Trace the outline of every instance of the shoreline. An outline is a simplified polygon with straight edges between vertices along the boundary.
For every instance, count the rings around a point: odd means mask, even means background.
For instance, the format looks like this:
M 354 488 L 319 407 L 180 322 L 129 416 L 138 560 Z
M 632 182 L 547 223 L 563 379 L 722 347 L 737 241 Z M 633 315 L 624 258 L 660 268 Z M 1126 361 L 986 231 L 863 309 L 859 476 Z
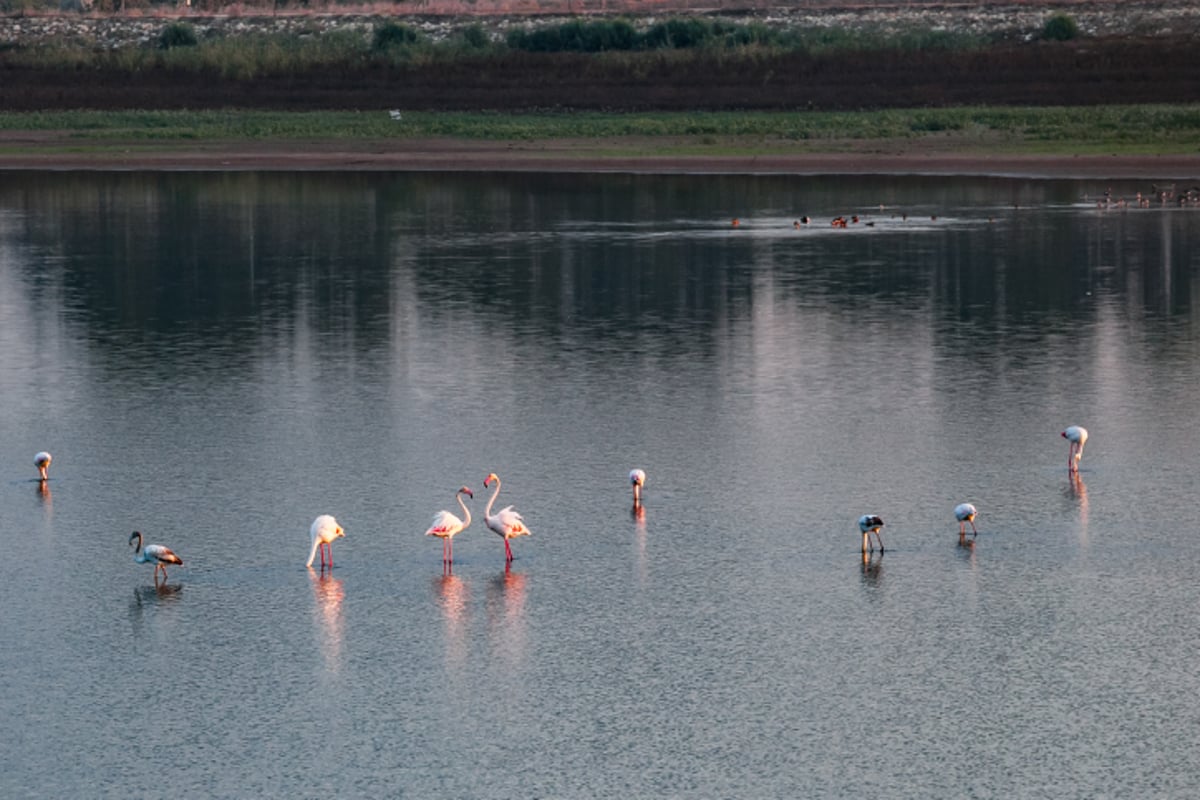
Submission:
M 0 152 L 0 171 L 86 171 L 221 172 L 259 171 L 330 172 L 517 172 L 584 173 L 825 175 L 911 175 L 1053 179 L 1111 179 L 1200 180 L 1200 155 L 1083 155 L 1079 156 L 939 153 L 815 153 L 743 155 L 674 155 L 598 152 L 559 143 L 547 147 L 528 143 L 467 143 L 451 141 L 350 148 L 336 142 L 264 146 L 208 146 L 200 148 L 146 151 L 64 152 Z

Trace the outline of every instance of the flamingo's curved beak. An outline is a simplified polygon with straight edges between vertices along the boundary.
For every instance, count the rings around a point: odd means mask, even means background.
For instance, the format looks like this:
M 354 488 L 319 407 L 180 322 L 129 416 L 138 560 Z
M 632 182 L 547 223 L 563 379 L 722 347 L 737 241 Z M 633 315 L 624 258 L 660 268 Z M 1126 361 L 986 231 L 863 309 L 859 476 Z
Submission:
M 344 538 L 345 534 L 343 529 L 339 526 L 336 530 L 336 537 L 340 538 Z
M 1067 438 L 1067 435 L 1065 431 L 1060 434 L 1062 438 Z

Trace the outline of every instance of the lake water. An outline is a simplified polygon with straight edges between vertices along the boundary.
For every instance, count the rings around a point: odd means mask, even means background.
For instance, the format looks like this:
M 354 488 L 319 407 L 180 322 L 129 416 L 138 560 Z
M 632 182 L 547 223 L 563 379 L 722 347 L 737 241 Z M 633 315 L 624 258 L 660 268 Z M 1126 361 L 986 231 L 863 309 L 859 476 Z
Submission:
M 1200 793 L 1200 636 L 1195 499 L 1200 375 L 1200 207 L 1097 208 L 1097 194 L 1148 192 L 1151 184 L 1008 179 L 576 175 L 12 173 L 0 182 L 0 460 L 5 555 L 0 627 L 0 795 L 7 797 L 1055 797 L 1187 797 Z M 502 541 L 481 524 L 491 471 L 531 528 L 506 569 Z M 455 540 L 453 574 L 443 574 L 440 542 L 421 533 L 464 483 L 475 491 L 473 525 Z M 331 572 L 305 569 L 311 521 L 333 513 L 345 529 Z M 184 558 L 160 589 L 126 544 L 133 529 Z M 857 517 L 882 514 L 886 552 L 862 559 Z M 1064 426 L 1090 429 L 1079 480 L 1068 477 Z M 961 547 L 952 508 L 965 500 L 979 506 L 978 536 Z M 626 475 L 635 466 L 649 473 L 641 513 L 634 512 Z M 37 484 L 33 454 L 54 453 L 46 492 Z

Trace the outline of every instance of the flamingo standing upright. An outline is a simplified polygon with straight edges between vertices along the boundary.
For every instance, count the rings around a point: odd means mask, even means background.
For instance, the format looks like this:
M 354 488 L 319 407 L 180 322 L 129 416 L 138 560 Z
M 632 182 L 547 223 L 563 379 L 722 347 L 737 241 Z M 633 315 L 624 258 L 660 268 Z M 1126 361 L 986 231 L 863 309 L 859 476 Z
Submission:
M 310 568 L 319 548 L 321 553 L 321 565 L 322 569 L 328 568 L 332 569 L 333 565 L 331 544 L 335 539 L 344 537 L 344 531 L 332 515 L 320 515 L 315 519 L 310 528 L 310 533 L 312 540 L 312 546 L 306 566 Z
M 956 519 L 960 522 L 960 537 L 965 535 L 965 527 L 967 523 L 970 523 L 974 536 L 977 532 L 974 520 L 977 514 L 977 509 L 973 504 L 967 503 L 963 503 L 955 507 L 954 511 Z
M 641 488 L 645 485 L 646 477 L 646 473 L 641 469 L 633 469 L 629 474 L 629 479 L 632 486 L 633 500 L 635 506 L 640 505 L 641 499 Z
M 874 533 L 879 545 L 881 554 L 885 551 L 881 540 L 880 531 L 884 524 L 882 518 L 876 515 L 863 515 L 858 522 L 862 536 L 862 552 L 867 552 L 870 545 L 870 552 L 874 552 L 870 540 L 870 534 Z
M 168 547 L 156 544 L 143 545 L 143 536 L 139 531 L 135 531 L 130 535 L 129 544 L 134 545 L 135 552 L 134 561 L 138 563 L 153 563 L 155 568 L 154 579 L 157 586 L 159 572 L 161 569 L 163 582 L 167 579 L 166 564 L 172 564 L 183 565 L 183 561 Z
M 1080 426 L 1071 426 L 1062 431 L 1061 436 L 1069 441 L 1068 466 L 1069 473 L 1078 473 L 1079 469 L 1078 465 L 1081 459 L 1084 446 L 1088 438 L 1088 430 Z
M 40 481 L 44 482 L 48 480 L 48 469 L 52 460 L 51 454 L 45 451 L 40 451 L 35 456 L 34 463 L 39 472 L 39 477 Z
M 465 519 L 460 519 L 450 511 L 444 510 L 438 512 L 434 517 L 430 528 L 425 532 L 425 536 L 435 536 L 443 539 L 443 563 L 452 563 L 453 559 L 452 541 L 454 536 L 469 527 L 472 520 L 470 511 L 462 500 L 462 495 L 465 494 L 473 499 L 473 491 L 464 486 L 457 491 L 455 497 L 465 515 Z
M 485 510 L 485 523 L 487 527 L 503 538 L 506 552 L 506 562 L 510 562 L 514 559 L 508 539 L 515 537 L 531 535 L 530 531 L 526 526 L 522 517 L 511 505 L 499 510 L 494 516 L 491 512 L 493 504 L 499 493 L 501 486 L 500 478 L 494 473 L 490 473 L 484 481 L 485 490 L 494 481 L 496 486 Z

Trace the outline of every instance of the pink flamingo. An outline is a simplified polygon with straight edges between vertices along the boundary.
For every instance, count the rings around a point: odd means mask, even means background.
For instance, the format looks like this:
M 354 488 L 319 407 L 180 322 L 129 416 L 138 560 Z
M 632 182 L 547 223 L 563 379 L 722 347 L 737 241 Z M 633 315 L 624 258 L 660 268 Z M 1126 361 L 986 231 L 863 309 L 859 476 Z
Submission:
M 1071 426 L 1062 432 L 1061 436 L 1069 441 L 1068 468 L 1070 473 L 1078 473 L 1079 469 L 1078 465 L 1085 445 L 1088 438 L 1088 430 L 1080 426 Z
M 52 460 L 51 454 L 45 451 L 41 451 L 36 454 L 34 463 L 39 472 L 39 477 L 40 481 L 44 482 L 48 480 L 48 476 L 47 472 Z
M 310 534 L 312 538 L 312 547 L 306 566 L 310 568 L 319 548 L 321 553 L 321 565 L 322 569 L 328 568 L 332 569 L 333 565 L 331 544 L 335 539 L 344 537 L 344 531 L 332 515 L 320 515 L 314 521 L 310 529 Z
M 158 584 L 159 571 L 161 570 L 163 583 L 167 580 L 166 564 L 172 564 L 183 565 L 183 561 L 172 551 L 166 546 L 155 544 L 143 545 L 143 535 L 136 530 L 130 537 L 129 544 L 134 545 L 135 552 L 134 561 L 138 563 L 153 563 L 155 568 L 154 576 L 155 584 Z
M 978 534 L 974 521 L 977 514 L 977 508 L 972 504 L 968 503 L 964 503 L 957 506 L 954 511 L 956 518 L 960 523 L 960 537 L 965 535 L 965 527 L 968 522 L 971 526 L 974 535 Z
M 494 481 L 496 486 L 485 510 L 485 523 L 487 527 L 504 539 L 506 554 L 506 563 L 513 560 L 513 556 L 509 542 L 509 538 L 531 535 L 530 531 L 526 526 L 522 517 L 511 505 L 499 510 L 494 516 L 491 512 L 493 504 L 499 493 L 501 486 L 500 478 L 494 473 L 490 473 L 484 481 L 485 490 Z
M 473 499 L 473 491 L 464 486 L 457 491 L 455 497 L 465 515 L 465 520 L 459 518 L 451 512 L 446 510 L 439 511 L 434 517 L 430 528 L 425 532 L 425 536 L 435 536 L 443 539 L 443 563 L 452 563 L 452 541 L 454 536 L 469 527 L 472 520 L 470 511 L 462 500 L 462 495 L 465 494 Z
M 874 533 L 875 537 L 879 544 L 880 552 L 884 553 L 884 547 L 881 540 L 880 531 L 884 524 L 882 518 L 876 515 L 865 515 L 860 518 L 858 522 L 862 536 L 862 552 L 867 553 L 870 545 L 870 552 L 873 552 L 873 546 L 870 541 L 870 534 Z
M 632 486 L 633 496 L 633 501 L 635 506 L 640 505 L 641 499 L 641 488 L 645 485 L 646 477 L 646 473 L 641 469 L 633 469 L 629 474 L 629 479 Z

